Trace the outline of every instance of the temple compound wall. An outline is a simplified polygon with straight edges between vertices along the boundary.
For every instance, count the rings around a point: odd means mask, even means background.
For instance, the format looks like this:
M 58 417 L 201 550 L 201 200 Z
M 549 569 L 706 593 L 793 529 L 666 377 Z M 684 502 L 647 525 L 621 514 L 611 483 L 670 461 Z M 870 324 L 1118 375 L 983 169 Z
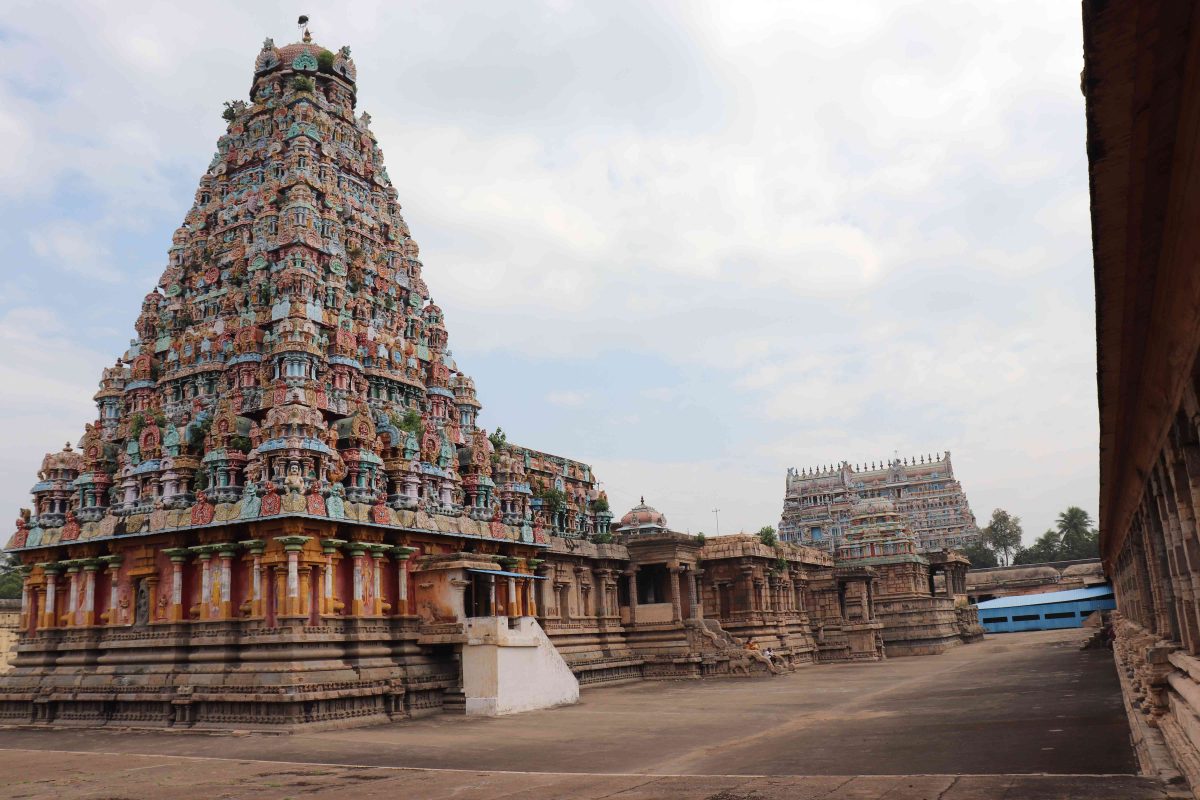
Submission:
M 936 455 L 893 459 L 886 462 L 856 465 L 844 461 L 835 466 L 788 470 L 779 533 L 782 540 L 818 547 L 834 553 L 849 529 L 853 507 L 859 501 L 880 498 L 891 501 L 898 512 L 904 515 L 921 551 L 957 549 L 978 540 L 979 530 L 960 482 L 955 477 L 949 451 Z
M 966 590 L 970 602 L 975 603 L 1003 597 L 1025 595 L 1092 587 L 1108 583 L 1100 558 L 1069 561 L 987 568 L 972 569 L 967 573 Z
M 7 672 L 11 667 L 11 662 L 19 635 L 20 619 L 20 600 L 0 599 L 0 673 Z
M 1114 650 L 1136 750 L 1144 772 L 1170 779 L 1184 776 L 1194 792 L 1200 792 L 1200 503 L 1200 331 L 1196 311 L 1200 303 L 1200 174 L 1195 167 L 1200 157 L 1200 16 L 1193 3 L 1154 0 L 1137 4 L 1083 3 L 1085 68 L 1081 87 L 1086 95 L 1093 248 L 1096 292 L 1100 443 L 1100 554 L 1115 591 Z

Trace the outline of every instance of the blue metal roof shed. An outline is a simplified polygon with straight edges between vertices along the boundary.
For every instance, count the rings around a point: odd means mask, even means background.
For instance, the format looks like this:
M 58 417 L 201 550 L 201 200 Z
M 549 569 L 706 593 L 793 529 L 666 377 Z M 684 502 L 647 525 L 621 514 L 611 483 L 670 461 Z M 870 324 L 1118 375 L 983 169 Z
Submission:
M 975 604 L 979 612 L 980 622 L 988 632 L 997 633 L 1079 627 L 1093 611 L 1115 609 L 1113 590 L 1110 584 L 1073 590 L 998 598 Z

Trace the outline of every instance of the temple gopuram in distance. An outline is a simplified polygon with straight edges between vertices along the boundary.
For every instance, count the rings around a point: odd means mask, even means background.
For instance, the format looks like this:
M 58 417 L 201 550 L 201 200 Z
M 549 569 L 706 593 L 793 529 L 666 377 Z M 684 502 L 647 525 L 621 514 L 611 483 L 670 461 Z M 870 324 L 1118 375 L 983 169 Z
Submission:
M 787 471 L 784 506 L 778 533 L 783 540 L 834 551 L 850 527 L 852 509 L 859 500 L 885 497 L 906 517 L 921 551 L 959 549 L 978 540 L 980 532 L 960 482 L 955 477 L 949 451 L 936 455 L 892 459 L 886 462 L 856 465 L 843 461 L 838 465 L 799 470 L 792 468 Z
M 356 114 L 356 70 L 348 48 L 325 50 L 305 34 L 303 41 L 278 48 L 269 38 L 256 58 L 249 100 L 226 104 L 227 128 L 173 242 L 158 287 L 145 296 L 130 347 L 101 377 L 95 417 L 78 442 L 46 456 L 7 548 L 24 565 L 19 637 L 13 670 L 0 678 L 0 722 L 63 725 L 288 730 L 376 723 L 436 712 L 498 714 L 573 702 L 582 685 L 633 679 L 782 674 L 812 663 L 876 660 L 891 654 L 935 652 L 978 637 L 977 624 L 965 613 L 965 561 L 919 557 L 908 528 L 887 505 L 860 508 L 840 552 L 739 534 L 706 540 L 670 530 L 664 516 L 643 502 L 616 521 L 587 464 L 513 444 L 478 427 L 476 387 L 452 359 L 443 313 L 433 301 L 367 113 Z

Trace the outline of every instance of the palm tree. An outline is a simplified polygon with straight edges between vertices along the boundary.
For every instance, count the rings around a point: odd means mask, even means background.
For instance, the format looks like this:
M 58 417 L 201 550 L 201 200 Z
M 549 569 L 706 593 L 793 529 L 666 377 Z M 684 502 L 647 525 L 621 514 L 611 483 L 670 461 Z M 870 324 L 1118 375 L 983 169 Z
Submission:
M 1098 554 L 1098 533 L 1089 514 L 1080 507 L 1072 506 L 1058 515 L 1056 526 L 1060 535 L 1062 557 L 1068 559 L 1092 558 Z

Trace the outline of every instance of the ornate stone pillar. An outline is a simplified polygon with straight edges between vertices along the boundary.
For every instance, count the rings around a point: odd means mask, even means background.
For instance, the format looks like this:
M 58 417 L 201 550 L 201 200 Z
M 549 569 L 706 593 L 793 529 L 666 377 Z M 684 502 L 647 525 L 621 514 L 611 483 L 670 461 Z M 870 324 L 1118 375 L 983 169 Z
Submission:
M 327 538 L 321 540 L 322 552 L 325 557 L 323 568 L 321 600 L 320 605 L 320 615 L 333 615 L 337 614 L 335 591 L 335 580 L 336 560 L 338 549 L 346 544 L 345 540 Z
M 183 578 L 183 566 L 191 554 L 187 548 L 180 547 L 167 549 L 162 552 L 171 560 L 172 568 L 171 599 L 168 607 L 166 621 L 174 623 L 183 621 L 184 615 L 182 590 Z M 151 597 L 152 607 L 154 598 Z
M 496 578 L 496 575 L 488 575 L 489 602 L 491 615 L 495 617 L 501 616 L 500 612 Z
M 373 608 L 372 613 L 376 616 L 381 616 L 385 614 L 385 605 L 390 609 L 390 604 L 386 604 L 383 594 L 382 578 L 385 553 L 392 548 L 385 545 L 372 545 L 370 553 L 373 563 L 372 575 L 373 585 Z
M 98 558 L 85 561 L 83 565 L 83 572 L 82 576 L 83 584 L 82 590 L 83 592 L 81 624 L 88 627 L 96 625 L 95 605 L 96 574 L 102 563 Z
M 677 623 L 682 621 L 680 589 L 680 567 L 677 563 L 669 566 L 671 599 L 672 607 L 672 621 Z
M 638 590 L 636 577 L 638 568 L 637 566 L 631 566 L 625 574 L 628 582 L 629 604 L 629 624 L 636 624 L 637 620 Z
M 30 569 L 26 566 L 17 568 L 17 574 L 21 576 L 22 584 L 21 605 L 20 609 L 18 630 L 27 632 L 31 630 L 31 617 L 34 613 L 33 604 L 33 593 L 31 590 L 29 579 L 30 575 Z
M 211 545 L 202 545 L 188 549 L 196 557 L 200 566 L 201 574 L 201 587 L 198 606 L 199 606 L 199 620 L 207 620 L 216 616 L 213 612 L 214 605 L 213 600 L 213 579 L 211 567 L 211 561 L 213 554 L 213 549 Z
M 553 587 L 550 575 L 553 569 L 552 565 L 545 561 L 539 560 L 531 560 L 530 564 L 543 579 L 537 582 L 539 598 L 539 616 L 544 619 L 550 618 L 552 606 L 551 599 Z
M 285 592 L 281 615 L 290 617 L 303 616 L 303 611 L 301 603 L 301 595 L 299 569 L 299 556 L 306 542 L 310 540 L 309 536 L 291 535 L 276 537 L 284 549 L 287 558 Z
M 535 597 L 535 586 L 538 582 L 532 575 L 525 580 L 525 615 L 536 618 L 537 612 Z
M 597 620 L 602 620 L 608 616 L 608 594 L 609 578 L 611 574 L 611 570 L 601 569 L 597 569 L 592 571 L 595 578 L 596 592 L 596 602 L 593 610 Z
M 365 613 L 364 604 L 364 582 L 365 578 L 364 571 L 366 544 L 352 541 L 347 546 L 352 558 L 352 592 L 351 615 L 359 618 Z
M 79 590 L 79 581 L 81 566 L 81 560 L 71 560 L 60 563 L 67 565 L 66 571 L 68 582 L 68 599 L 64 613 L 60 617 L 60 624 L 66 627 L 72 627 L 76 625 L 80 591 Z
M 124 621 L 120 606 L 120 576 L 119 572 L 123 557 L 119 555 L 106 555 L 99 559 L 104 566 L 109 580 L 109 594 L 108 609 L 102 617 L 102 621 L 109 626 L 121 625 Z
M 704 617 L 702 587 L 701 577 L 703 573 L 702 569 L 696 568 L 692 570 L 692 618 L 696 620 L 702 620 Z
M 237 544 L 232 542 L 220 544 L 217 554 L 219 561 L 216 577 L 219 581 L 219 587 L 216 593 L 217 601 L 217 617 L 222 620 L 228 620 L 234 618 L 234 610 L 232 606 L 232 562 L 236 554 Z
M 248 571 L 248 584 L 247 588 L 248 606 L 243 606 L 251 618 L 261 618 L 265 615 L 264 600 L 265 593 L 263 583 L 264 579 L 261 560 L 266 544 L 264 540 L 253 539 L 241 541 L 238 545 L 248 550 L 252 567 Z
M 38 565 L 42 568 L 45 579 L 45 599 L 40 628 L 53 628 L 58 627 L 57 612 L 57 584 L 58 576 L 62 569 L 57 563 L 43 563 Z
M 397 601 L 395 610 L 398 615 L 405 616 L 410 615 L 409 598 L 409 565 L 412 554 L 416 552 L 415 548 L 403 546 L 396 546 L 391 551 L 397 565 L 398 589 Z

